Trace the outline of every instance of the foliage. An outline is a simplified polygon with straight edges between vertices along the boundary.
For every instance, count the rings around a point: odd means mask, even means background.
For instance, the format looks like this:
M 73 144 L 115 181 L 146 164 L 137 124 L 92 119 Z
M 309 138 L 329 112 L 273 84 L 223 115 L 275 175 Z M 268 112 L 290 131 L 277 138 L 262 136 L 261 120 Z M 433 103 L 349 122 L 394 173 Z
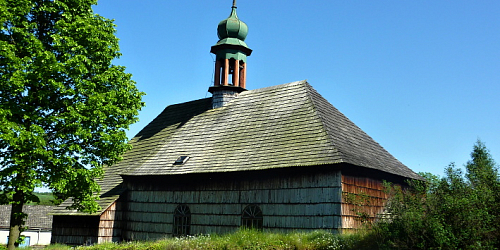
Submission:
M 119 57 L 118 40 L 115 36 L 115 27 L 112 21 L 93 13 L 91 6 L 98 0 L 0 0 L 0 185 L 1 193 L 0 202 L 13 205 L 13 225 L 22 225 L 22 205 L 31 201 L 38 202 L 39 198 L 33 193 L 35 188 L 45 185 L 55 193 L 60 201 L 72 197 L 72 208 L 87 212 L 94 212 L 99 208 L 95 200 L 98 196 L 99 188 L 95 180 L 103 175 L 103 165 L 110 165 L 118 161 L 122 153 L 129 148 L 125 132 L 129 125 L 137 120 L 138 111 L 143 105 L 141 98 L 143 94 L 137 90 L 130 74 L 126 73 L 124 67 L 111 64 L 112 60 Z
M 48 250 L 52 250 L 73 249 L 73 248 L 63 244 L 52 244 L 47 246 L 43 249 Z
M 27 205 L 38 205 L 51 206 L 58 205 L 61 203 L 59 199 L 52 193 L 44 193 L 36 192 L 33 194 L 37 196 L 39 201 L 37 202 L 29 202 L 25 204 Z
M 500 179 L 497 166 L 483 143 L 479 140 L 474 146 L 471 155 L 471 159 L 465 166 L 465 174 L 453 164 L 446 168 L 444 178 L 439 178 L 431 174 L 422 174 L 426 181 L 411 180 L 409 190 L 387 184 L 387 188 L 390 196 L 388 207 L 391 216 L 390 220 L 381 221 L 374 226 L 374 231 L 383 248 L 412 249 L 498 249 L 500 245 L 500 216 L 498 208 L 500 204 Z
M 180 238 L 168 238 L 156 241 L 146 242 L 105 243 L 92 246 L 85 246 L 77 247 L 78 250 L 133 250 L 137 249 L 160 250 L 208 249 L 274 249 L 278 250 L 283 249 L 309 250 L 338 249 L 352 250 L 375 249 L 373 245 L 373 240 L 370 234 L 365 233 L 349 234 L 335 234 L 325 231 L 300 232 L 284 233 L 275 233 L 246 229 L 241 229 L 233 233 L 222 235 L 206 235 L 192 236 Z M 58 245 L 48 248 L 55 250 L 67 250 L 72 248 L 66 246 Z
M 355 219 L 366 225 L 369 224 L 370 220 L 370 216 L 368 212 L 369 207 L 371 202 L 370 197 L 369 195 L 362 191 L 358 192 L 360 193 L 354 193 L 342 192 L 342 196 L 345 203 L 354 205 L 354 208 L 350 209 L 358 216 Z

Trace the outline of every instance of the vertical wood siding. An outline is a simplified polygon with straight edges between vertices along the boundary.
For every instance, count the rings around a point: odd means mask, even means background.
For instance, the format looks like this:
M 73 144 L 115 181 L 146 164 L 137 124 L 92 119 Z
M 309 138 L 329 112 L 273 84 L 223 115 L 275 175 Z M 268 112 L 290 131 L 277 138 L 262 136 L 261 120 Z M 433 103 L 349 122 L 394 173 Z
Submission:
M 387 200 L 387 196 L 383 189 L 383 182 L 379 180 L 373 179 L 366 177 L 361 177 L 342 175 L 342 229 L 347 230 L 356 229 L 361 227 L 364 220 L 368 222 L 372 222 L 378 217 L 376 216 L 383 212 L 384 206 Z
M 98 242 L 98 232 L 99 216 L 63 216 L 59 215 L 53 217 L 53 229 L 52 234 L 51 243 L 61 243 L 69 245 L 82 245 L 93 244 Z
M 240 227 L 242 210 L 249 204 L 258 204 L 263 213 L 263 228 L 281 231 L 324 229 L 329 230 L 337 230 L 341 224 L 341 179 L 339 170 L 321 174 L 298 174 L 287 176 L 265 177 L 252 180 L 233 180 L 229 178 L 224 181 L 205 182 L 186 185 L 182 187 L 162 188 L 144 183 L 140 185 L 128 184 L 127 206 L 124 215 L 126 222 L 124 233 L 124 238 L 128 240 L 145 240 L 171 236 L 173 223 L 173 213 L 178 204 L 185 204 L 189 206 L 191 213 L 191 234 L 224 233 L 233 231 Z
M 116 201 L 110 206 L 101 214 L 99 223 L 98 238 L 98 243 L 109 242 L 117 242 L 121 241 L 122 217 L 122 202 Z
M 51 243 L 60 243 L 70 245 L 87 245 L 96 243 L 111 242 L 118 242 L 122 240 L 121 230 L 122 228 L 122 202 L 116 201 L 111 205 L 99 216 L 70 216 L 54 215 L 53 227 Z

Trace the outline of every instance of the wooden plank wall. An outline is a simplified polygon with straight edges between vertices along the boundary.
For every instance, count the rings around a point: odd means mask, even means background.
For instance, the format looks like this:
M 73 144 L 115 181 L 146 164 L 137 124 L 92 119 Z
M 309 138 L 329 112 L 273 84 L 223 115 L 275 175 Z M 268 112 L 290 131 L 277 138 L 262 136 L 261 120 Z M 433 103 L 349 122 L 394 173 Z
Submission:
M 342 227 L 343 231 L 348 231 L 354 229 L 358 229 L 363 226 L 363 222 L 373 222 L 379 214 L 383 213 L 384 206 L 387 200 L 387 195 L 383 190 L 383 183 L 382 181 L 366 177 L 359 177 L 342 175 Z
M 249 204 L 258 204 L 263 212 L 263 228 L 283 231 L 325 229 L 330 230 L 337 230 L 340 225 L 340 215 L 341 187 L 339 170 L 331 172 L 317 175 L 307 174 L 250 180 L 232 180 L 198 183 L 173 190 L 169 189 L 157 190 L 153 186 L 129 184 L 129 188 L 125 218 L 127 223 L 124 235 L 126 240 L 146 240 L 164 237 L 172 235 L 173 213 L 178 204 L 185 204 L 189 206 L 191 213 L 191 234 L 224 233 L 233 231 L 240 227 L 242 210 Z
M 53 229 L 52 234 L 51 243 L 60 243 L 70 245 L 88 245 L 93 244 L 98 242 L 98 232 L 99 216 L 71 216 L 53 215 Z
M 120 242 L 122 238 L 122 207 L 122 202 L 116 201 L 110 206 L 101 214 L 99 223 L 98 236 L 98 243 L 109 242 Z

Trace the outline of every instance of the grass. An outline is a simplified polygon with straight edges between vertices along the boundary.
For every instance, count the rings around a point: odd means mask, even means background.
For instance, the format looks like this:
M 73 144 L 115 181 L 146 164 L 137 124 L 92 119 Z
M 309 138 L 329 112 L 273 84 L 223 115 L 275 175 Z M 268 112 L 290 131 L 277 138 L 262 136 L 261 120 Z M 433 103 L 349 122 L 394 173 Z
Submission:
M 376 245 L 370 233 L 362 232 L 351 234 L 335 234 L 325 231 L 282 233 L 265 232 L 253 230 L 242 229 L 230 234 L 190 236 L 181 238 L 168 238 L 155 241 L 142 242 L 107 243 L 90 246 L 82 246 L 74 248 L 63 245 L 51 245 L 44 249 L 59 250 L 67 250 L 71 249 L 84 250 L 134 250 L 138 249 L 151 250 L 173 250 L 196 249 L 243 249 L 248 250 L 267 249 L 286 250 L 290 249 L 303 250 L 329 250 L 344 249 L 348 250 L 355 249 L 377 249 Z

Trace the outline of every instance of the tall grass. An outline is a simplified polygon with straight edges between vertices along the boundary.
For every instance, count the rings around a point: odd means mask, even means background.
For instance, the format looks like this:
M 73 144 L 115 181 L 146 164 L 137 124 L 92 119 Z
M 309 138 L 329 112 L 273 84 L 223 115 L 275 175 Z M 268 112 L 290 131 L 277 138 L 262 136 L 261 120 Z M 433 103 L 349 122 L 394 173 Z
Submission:
M 267 249 L 286 250 L 290 249 L 303 250 L 329 250 L 344 249 L 348 250 L 361 249 L 377 249 L 371 234 L 364 231 L 352 234 L 335 234 L 325 231 L 281 233 L 266 232 L 246 229 L 242 229 L 230 234 L 190 236 L 181 238 L 168 238 L 156 241 L 146 242 L 107 243 L 90 246 L 75 247 L 79 250 L 134 250 L 138 249 L 151 250 L 173 250 L 196 249 L 243 249 L 248 250 Z M 68 246 L 60 245 L 52 245 L 45 249 L 58 250 L 64 250 L 75 249 Z

